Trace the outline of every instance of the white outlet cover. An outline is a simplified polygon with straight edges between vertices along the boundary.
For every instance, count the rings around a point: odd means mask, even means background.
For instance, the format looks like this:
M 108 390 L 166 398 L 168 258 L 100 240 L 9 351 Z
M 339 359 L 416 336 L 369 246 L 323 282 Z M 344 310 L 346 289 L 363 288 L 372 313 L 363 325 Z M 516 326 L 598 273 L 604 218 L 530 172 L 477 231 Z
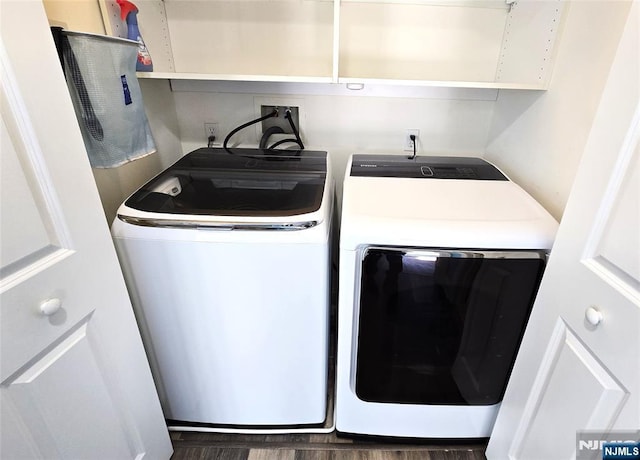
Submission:
M 411 143 L 410 136 L 412 134 L 416 136 L 416 140 L 415 141 L 416 145 L 415 147 L 417 152 L 419 145 L 419 138 L 420 130 L 418 129 L 407 129 L 405 133 L 404 139 L 403 150 L 413 152 L 413 147 Z

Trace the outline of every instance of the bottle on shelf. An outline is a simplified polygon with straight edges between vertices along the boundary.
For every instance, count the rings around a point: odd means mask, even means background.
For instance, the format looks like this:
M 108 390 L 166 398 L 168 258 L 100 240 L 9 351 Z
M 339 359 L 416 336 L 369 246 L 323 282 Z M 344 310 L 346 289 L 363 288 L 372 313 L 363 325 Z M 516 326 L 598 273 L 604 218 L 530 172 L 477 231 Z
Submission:
M 145 72 L 149 72 L 153 71 L 153 65 L 151 56 L 144 42 L 139 29 L 137 19 L 138 8 L 132 3 L 127 0 L 116 0 L 121 10 L 121 17 L 123 21 L 126 21 L 127 27 L 127 38 L 138 42 L 138 49 L 136 67 L 136 71 Z

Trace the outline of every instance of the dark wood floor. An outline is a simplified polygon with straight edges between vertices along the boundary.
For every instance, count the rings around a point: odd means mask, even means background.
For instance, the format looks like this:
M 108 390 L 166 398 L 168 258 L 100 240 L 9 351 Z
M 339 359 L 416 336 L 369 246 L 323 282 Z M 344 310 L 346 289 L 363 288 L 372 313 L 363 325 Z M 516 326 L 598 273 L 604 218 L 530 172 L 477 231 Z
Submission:
M 460 444 L 385 442 L 374 440 L 351 439 L 338 437 L 334 433 L 328 434 L 251 435 L 187 432 L 171 432 L 174 449 L 172 460 L 207 460 L 211 459 L 230 460 L 485 460 L 484 452 L 486 443 Z

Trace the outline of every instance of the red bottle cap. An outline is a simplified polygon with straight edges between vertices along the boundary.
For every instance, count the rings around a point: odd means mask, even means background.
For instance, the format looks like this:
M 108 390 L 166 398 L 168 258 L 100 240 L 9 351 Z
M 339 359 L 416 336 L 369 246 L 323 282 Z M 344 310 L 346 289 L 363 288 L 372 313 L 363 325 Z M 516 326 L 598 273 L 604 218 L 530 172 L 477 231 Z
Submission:
M 134 12 L 136 13 L 138 12 L 138 8 L 132 3 L 127 0 L 116 0 L 117 4 L 120 6 L 121 10 L 121 18 L 124 22 L 125 21 L 127 16 L 130 12 Z

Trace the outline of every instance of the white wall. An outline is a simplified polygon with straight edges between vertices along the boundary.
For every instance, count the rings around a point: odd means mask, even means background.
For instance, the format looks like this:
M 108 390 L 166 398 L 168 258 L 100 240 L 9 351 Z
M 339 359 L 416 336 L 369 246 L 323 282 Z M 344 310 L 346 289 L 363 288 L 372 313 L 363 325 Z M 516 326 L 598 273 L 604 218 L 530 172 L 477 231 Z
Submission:
M 101 34 L 105 33 L 104 25 L 97 0 L 43 0 L 44 7 L 50 24 L 63 27 L 67 29 Z
M 174 82 L 174 93 L 183 153 L 206 145 L 203 122 L 220 122 L 220 140 L 235 127 L 258 116 L 260 101 L 291 102 L 300 106 L 302 134 L 306 149 L 327 150 L 332 157 L 339 192 L 348 156 L 354 152 L 383 153 L 406 155 L 402 148 L 406 129 L 420 129 L 419 154 L 473 155 L 483 156 L 497 91 L 437 88 L 367 87 L 361 92 L 348 90 L 342 85 L 278 85 L 248 83 Z M 247 128 L 232 138 L 232 143 L 238 142 L 246 146 L 255 146 L 259 141 L 256 128 Z M 276 90 L 290 95 L 272 94 Z
M 557 218 L 561 218 L 578 164 L 580 160 L 624 24 L 630 8 L 630 2 L 609 0 L 595 1 L 580 0 L 570 2 L 559 47 L 550 88 L 547 92 L 500 91 L 486 149 L 486 158 L 498 165 L 514 180 L 530 193 Z

